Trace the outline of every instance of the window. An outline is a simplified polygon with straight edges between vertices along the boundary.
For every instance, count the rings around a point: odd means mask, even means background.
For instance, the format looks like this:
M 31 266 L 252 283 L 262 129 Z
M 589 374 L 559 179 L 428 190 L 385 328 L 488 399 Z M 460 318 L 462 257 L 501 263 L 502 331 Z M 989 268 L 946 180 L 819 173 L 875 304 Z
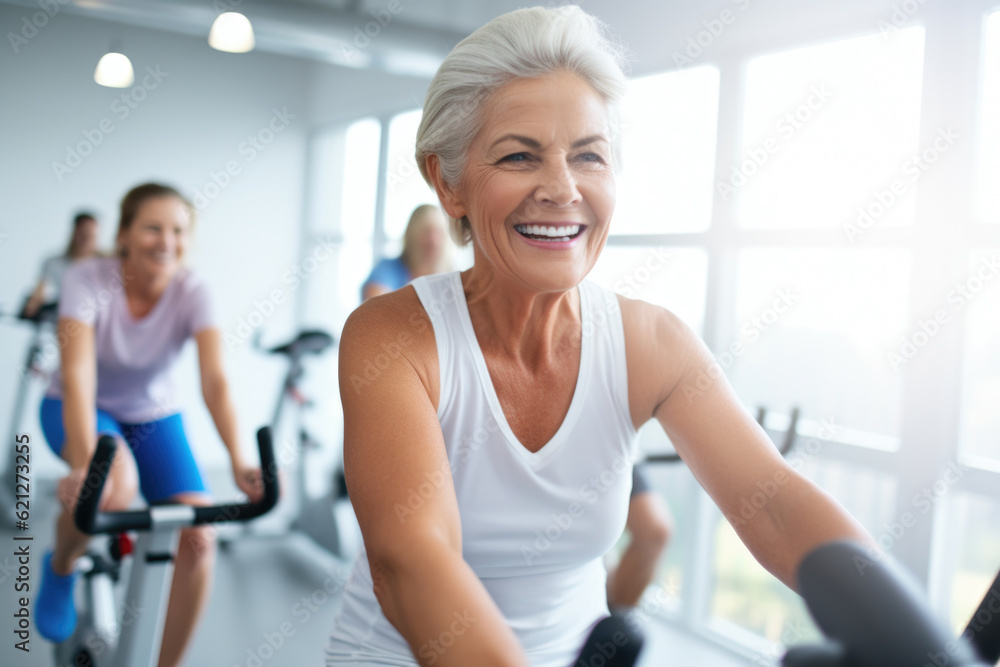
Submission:
M 711 612 L 713 616 L 763 636 L 770 641 L 794 644 L 815 641 L 820 637 L 801 599 L 760 565 L 740 540 L 732 526 L 720 515 L 716 524 L 716 545 L 714 554 L 715 585 L 712 597 Z M 787 456 L 790 464 L 833 496 L 876 538 L 893 519 L 895 484 L 890 476 L 862 468 L 821 459 L 822 451 L 811 447 L 799 447 Z M 748 513 L 747 520 L 754 521 L 754 516 Z
M 718 104 L 719 74 L 714 67 L 701 67 L 634 79 L 622 106 L 623 167 L 618 179 L 618 198 L 612 226 L 613 234 L 659 234 L 705 230 L 709 225 L 711 214 Z
M 1000 179 L 1000 12 L 995 12 L 987 18 L 986 29 L 985 58 L 982 83 L 983 87 L 980 122 L 981 138 L 979 144 L 976 213 L 981 220 L 994 223 L 1000 223 L 1000 188 L 996 187 Z
M 963 305 L 966 310 L 966 318 L 960 430 L 959 442 L 963 454 L 984 463 L 1000 464 L 1000 348 L 997 344 L 1000 339 L 1000 284 L 1000 276 L 995 276 L 1000 262 L 1000 249 L 972 253 L 970 271 L 964 285 L 958 284 L 951 294 L 956 311 Z
M 948 570 L 952 571 L 950 603 L 948 613 L 951 624 L 956 633 L 964 630 L 1000 569 L 1000 533 L 995 529 L 1000 523 L 1000 502 L 983 496 L 969 493 L 957 493 L 950 504 L 947 525 L 948 541 L 955 553 Z
M 345 161 L 346 167 L 343 173 L 343 191 L 341 213 L 341 227 L 344 243 L 337 259 L 337 292 L 344 319 L 349 312 L 360 303 L 360 286 L 372 268 L 372 243 L 377 195 L 377 181 L 381 125 L 376 119 L 363 119 L 352 124 L 346 132 Z
M 425 182 L 418 169 L 414 155 L 417 130 L 422 117 L 422 110 L 418 109 L 396 115 L 389 123 L 389 137 L 385 209 L 385 230 L 388 240 L 400 242 L 394 243 L 392 251 L 398 253 L 402 249 L 401 240 L 412 211 L 421 204 L 438 204 L 437 195 Z
M 777 410 L 799 406 L 805 416 L 830 418 L 836 424 L 887 436 L 898 436 L 901 413 L 902 368 L 907 359 L 900 353 L 906 334 L 910 261 L 909 251 L 884 249 L 787 249 L 747 248 L 739 254 L 737 277 L 736 325 L 726 340 L 730 355 L 720 354 L 720 361 L 745 405 L 766 405 Z M 897 352 L 901 361 L 888 355 Z
M 707 269 L 707 253 L 699 248 L 638 247 L 610 246 L 605 248 L 588 278 L 629 298 L 641 299 L 666 308 L 678 316 L 696 331 L 700 332 L 703 326 L 705 307 L 705 289 Z
M 888 40 L 878 34 L 759 57 L 748 63 L 740 164 L 731 169 L 728 182 L 717 186 L 720 197 L 738 196 L 739 224 L 750 229 L 836 227 L 866 221 L 865 214 L 880 226 L 907 224 L 913 219 L 915 187 L 921 171 L 914 158 L 918 145 L 924 29 L 914 27 L 896 30 Z

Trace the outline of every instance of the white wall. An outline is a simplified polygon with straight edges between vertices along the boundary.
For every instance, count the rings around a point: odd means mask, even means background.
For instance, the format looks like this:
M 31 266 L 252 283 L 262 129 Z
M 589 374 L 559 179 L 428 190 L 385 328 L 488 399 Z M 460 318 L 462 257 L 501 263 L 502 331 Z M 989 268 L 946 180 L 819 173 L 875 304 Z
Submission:
M 63 249 L 75 209 L 94 209 L 101 218 L 101 245 L 110 250 L 117 222 L 117 204 L 128 188 L 151 179 L 175 185 L 201 208 L 189 262 L 211 285 L 222 332 L 239 336 L 239 326 L 277 289 L 284 301 L 262 323 L 265 344 L 282 342 L 295 331 L 295 288 L 287 274 L 298 260 L 307 140 L 311 126 L 382 109 L 413 93 L 421 98 L 427 82 L 338 68 L 301 59 L 255 52 L 237 55 L 213 51 L 203 39 L 117 25 L 65 13 L 57 15 L 15 53 L 6 38 L 0 48 L 0 147 L 0 196 L 5 204 L 0 223 L 0 304 L 13 310 L 36 279 L 42 259 Z M 264 357 L 242 341 L 227 350 L 227 366 L 246 448 L 251 448 L 254 429 L 269 419 L 284 367 L 279 359 Z M 192 344 L 179 364 L 178 376 L 186 396 L 189 437 L 200 459 L 225 486 L 227 467 L 224 451 L 198 393 L 196 354 Z M 4 322 L 0 329 L 0 433 L 7 434 L 18 366 L 28 341 L 27 329 Z M 136 83 L 130 90 L 106 89 L 93 82 L 93 70 L 114 36 L 135 67 Z M 44 444 L 36 413 L 43 385 L 36 385 L 22 429 L 36 437 L 36 471 L 54 476 L 61 469 Z M 7 31 L 19 25 L 31 8 L 0 5 L 0 25 Z M 90 154 L 67 164 L 67 146 Z M 159 82 L 145 76 L 147 66 L 166 74 Z M 140 100 L 131 109 L 120 100 L 123 93 Z M 245 143 L 249 135 L 258 135 L 259 151 Z M 276 109 L 295 118 L 273 121 Z M 54 161 L 70 165 L 69 171 L 53 168 Z

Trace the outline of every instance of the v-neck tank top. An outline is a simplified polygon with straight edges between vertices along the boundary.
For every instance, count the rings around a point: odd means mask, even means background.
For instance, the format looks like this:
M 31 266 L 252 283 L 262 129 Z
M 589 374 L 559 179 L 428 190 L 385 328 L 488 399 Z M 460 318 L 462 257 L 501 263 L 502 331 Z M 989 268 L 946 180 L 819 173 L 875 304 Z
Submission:
M 607 613 L 603 558 L 624 531 L 638 442 L 629 411 L 624 330 L 616 294 L 586 279 L 580 283 L 581 345 L 579 372 L 569 410 L 554 436 L 538 452 L 531 452 L 517 440 L 505 418 L 473 328 L 459 271 L 417 278 L 411 282 L 433 326 L 439 363 L 440 393 L 438 413 L 460 512 L 463 557 L 485 586 L 519 640 L 533 667 L 565 667 L 573 661 L 594 624 Z M 345 586 L 344 601 L 326 648 L 327 665 L 417 665 L 409 646 L 383 615 L 375 596 L 366 552 L 361 549 Z M 428 659 L 441 645 L 420 646 Z

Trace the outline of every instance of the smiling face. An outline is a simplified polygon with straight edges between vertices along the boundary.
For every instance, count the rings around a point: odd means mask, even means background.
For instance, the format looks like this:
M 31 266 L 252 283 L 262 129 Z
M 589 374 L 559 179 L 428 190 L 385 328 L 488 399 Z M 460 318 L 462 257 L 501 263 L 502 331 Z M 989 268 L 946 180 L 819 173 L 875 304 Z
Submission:
M 132 270 L 151 277 L 172 276 L 179 266 L 185 250 L 191 225 L 191 212 L 183 201 L 174 196 L 151 197 L 140 205 L 130 226 L 119 234 L 118 245 L 126 250 L 126 261 Z
M 514 80 L 496 91 L 485 105 L 482 127 L 470 147 L 461 181 L 455 188 L 439 188 L 444 208 L 455 218 L 467 217 L 471 223 L 476 263 L 484 262 L 522 285 L 541 291 L 563 291 L 577 285 L 593 267 L 606 241 L 615 201 L 615 181 L 612 161 L 611 130 L 607 106 L 589 84 L 573 73 L 561 71 L 541 77 Z

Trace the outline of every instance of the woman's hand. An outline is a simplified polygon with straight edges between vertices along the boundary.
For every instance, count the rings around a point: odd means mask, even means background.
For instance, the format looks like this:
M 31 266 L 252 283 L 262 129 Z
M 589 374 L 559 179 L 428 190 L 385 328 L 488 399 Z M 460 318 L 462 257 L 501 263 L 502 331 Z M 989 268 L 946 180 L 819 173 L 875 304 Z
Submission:
M 263 496 L 263 490 L 262 473 L 261 468 L 247 465 L 241 461 L 234 461 L 232 469 L 235 482 L 239 489 L 248 496 L 249 500 L 255 503 L 261 500 Z
M 94 488 L 86 484 L 89 468 L 73 468 L 68 475 L 60 480 L 57 487 L 57 498 L 67 512 L 73 514 L 82 492 L 88 495 L 94 492 Z M 108 489 L 113 488 L 113 479 L 109 476 L 104 485 L 104 493 L 109 493 Z

